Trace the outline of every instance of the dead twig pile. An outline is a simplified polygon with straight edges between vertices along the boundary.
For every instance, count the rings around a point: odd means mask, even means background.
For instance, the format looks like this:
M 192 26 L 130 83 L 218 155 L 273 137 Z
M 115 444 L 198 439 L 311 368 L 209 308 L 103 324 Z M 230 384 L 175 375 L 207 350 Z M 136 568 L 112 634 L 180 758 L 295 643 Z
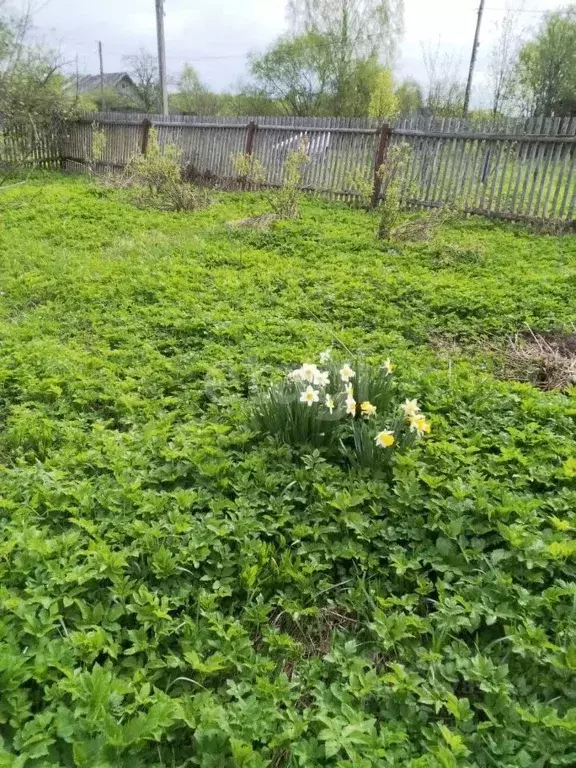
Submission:
M 539 334 L 530 330 L 527 334 L 518 334 L 509 341 L 505 354 L 503 374 L 505 378 L 528 382 L 544 390 L 563 390 L 576 384 L 576 334 L 547 333 Z

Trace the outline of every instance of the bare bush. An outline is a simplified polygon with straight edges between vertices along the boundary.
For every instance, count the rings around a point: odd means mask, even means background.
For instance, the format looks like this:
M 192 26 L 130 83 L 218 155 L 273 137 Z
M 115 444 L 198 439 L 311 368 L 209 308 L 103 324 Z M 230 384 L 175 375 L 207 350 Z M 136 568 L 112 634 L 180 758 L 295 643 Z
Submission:
M 539 334 L 529 330 L 529 334 L 517 335 L 510 340 L 504 354 L 504 365 L 502 373 L 504 378 L 527 382 L 544 390 L 565 389 L 576 384 L 576 334 L 568 335 L 551 333 L 547 334 Z
M 266 213 L 236 221 L 229 222 L 227 226 L 231 229 L 242 228 L 263 230 L 280 219 L 279 215 L 272 213 Z
M 133 203 L 139 207 L 178 212 L 189 212 L 199 210 L 208 206 L 211 201 L 211 195 L 208 189 L 196 186 L 189 183 L 177 181 L 179 182 L 167 182 L 160 191 L 152 193 L 146 187 L 136 186 L 131 186 L 131 198 Z
M 414 196 L 407 173 L 411 155 L 411 149 L 407 142 L 391 146 L 386 160 L 379 170 L 385 192 L 381 205 L 378 237 L 383 240 L 400 242 L 407 241 L 429 241 L 434 237 L 440 227 L 456 215 L 455 211 L 448 206 L 440 206 L 425 212 L 416 212 L 406 215 L 403 211 L 405 201 Z
M 391 239 L 400 242 L 427 242 L 433 239 L 441 227 L 456 217 L 457 215 L 456 211 L 448 206 L 443 206 L 434 208 L 427 212 L 419 212 L 411 214 L 393 229 L 391 233 Z
M 441 244 L 431 247 L 428 253 L 431 266 L 436 269 L 454 269 L 463 268 L 467 269 L 472 266 L 481 265 L 485 262 L 485 252 L 481 245 L 474 243 L 463 245 L 455 243 L 441 243 Z

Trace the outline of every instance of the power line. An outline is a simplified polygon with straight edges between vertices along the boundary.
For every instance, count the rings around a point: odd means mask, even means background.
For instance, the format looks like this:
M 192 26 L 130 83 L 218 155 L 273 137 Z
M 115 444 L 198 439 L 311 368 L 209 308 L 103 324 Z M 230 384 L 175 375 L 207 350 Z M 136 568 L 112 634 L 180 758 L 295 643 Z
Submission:
M 187 62 L 202 61 L 215 60 L 237 58 L 243 58 L 247 56 L 248 52 L 233 54 L 229 54 L 206 56 L 198 57 L 176 56 L 169 56 L 166 58 L 172 59 L 176 59 L 183 60 Z
M 247 57 L 251 51 L 246 51 L 241 53 L 210 55 L 190 57 L 183 55 L 165 55 L 165 59 L 175 59 L 189 61 L 204 61 Z M 329 48 L 334 46 L 334 42 L 330 41 L 310 43 L 310 46 L 316 48 Z M 62 41 L 68 45 L 77 49 L 85 46 L 84 42 L 72 40 Z M 368 42 L 380 39 L 380 35 L 365 35 L 363 40 Z M 118 52 L 125 49 L 118 46 L 111 46 L 107 44 L 107 49 Z M 163 0 L 156 0 L 162 3 Z
M 537 10 L 518 8 L 485 8 L 486 11 L 503 12 L 522 13 L 545 14 L 551 13 L 555 12 L 552 9 L 546 10 L 541 9 Z

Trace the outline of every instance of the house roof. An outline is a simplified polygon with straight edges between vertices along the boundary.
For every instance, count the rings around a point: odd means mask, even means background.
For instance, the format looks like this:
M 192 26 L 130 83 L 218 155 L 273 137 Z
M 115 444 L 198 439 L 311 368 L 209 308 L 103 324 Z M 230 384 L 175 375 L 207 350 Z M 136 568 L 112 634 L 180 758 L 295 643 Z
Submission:
M 84 93 L 92 93 L 99 90 L 101 86 L 101 80 L 100 75 L 86 75 L 78 78 L 77 85 L 78 91 Z M 109 90 L 114 89 L 124 78 L 128 79 L 132 86 L 133 82 L 128 73 L 124 72 L 117 72 L 115 73 L 108 73 L 103 75 L 104 83 L 104 89 Z M 76 78 L 73 78 L 71 85 L 76 87 Z

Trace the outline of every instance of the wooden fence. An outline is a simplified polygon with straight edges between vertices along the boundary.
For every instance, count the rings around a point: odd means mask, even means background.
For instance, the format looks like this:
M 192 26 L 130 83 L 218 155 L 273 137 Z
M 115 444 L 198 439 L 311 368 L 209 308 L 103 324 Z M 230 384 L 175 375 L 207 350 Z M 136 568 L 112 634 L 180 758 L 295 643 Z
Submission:
M 375 172 L 393 145 L 407 144 L 407 163 L 403 175 L 403 202 L 414 207 L 450 205 L 461 211 L 512 219 L 573 221 L 576 213 L 576 118 L 556 118 L 496 121 L 470 121 L 459 119 L 418 118 L 397 120 L 383 126 L 371 118 L 231 118 L 169 117 L 106 113 L 93 115 L 67 124 L 59 146 L 59 160 L 63 170 L 84 171 L 89 168 L 117 170 L 123 168 L 132 156 L 146 151 L 151 125 L 155 127 L 160 145 L 176 144 L 189 173 L 221 185 L 235 185 L 238 181 L 233 161 L 234 155 L 249 153 L 265 168 L 267 186 L 281 184 L 285 157 L 305 137 L 310 159 L 304 171 L 302 188 L 331 198 L 354 200 L 371 188 L 374 204 L 387 192 Z M 93 160 L 95 128 L 104 131 L 105 147 L 97 162 Z
M 61 132 L 56 124 L 39 130 L 34 126 L 26 123 L 22 126 L 4 126 L 0 117 L 0 168 L 8 170 L 13 167 L 56 169 L 60 167 L 61 150 L 60 145 Z

